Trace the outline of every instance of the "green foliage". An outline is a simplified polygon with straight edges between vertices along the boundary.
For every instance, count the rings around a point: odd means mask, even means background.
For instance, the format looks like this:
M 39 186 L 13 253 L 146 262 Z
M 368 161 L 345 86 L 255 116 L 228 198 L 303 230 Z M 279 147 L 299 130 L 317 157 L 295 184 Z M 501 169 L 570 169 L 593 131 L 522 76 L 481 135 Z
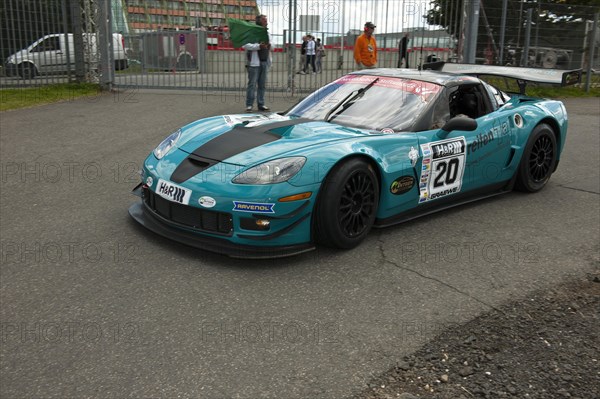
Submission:
M 526 16 L 528 7 L 533 7 L 533 21 L 537 35 L 543 37 L 546 41 L 559 43 L 564 40 L 564 36 L 575 36 L 579 39 L 584 29 L 579 26 L 586 20 L 593 20 L 594 14 L 600 11 L 600 0 L 576 0 L 572 1 L 560 0 L 547 0 L 543 2 L 522 2 L 518 0 L 508 0 L 507 7 L 505 38 L 505 43 L 518 46 L 523 46 Z M 426 15 L 426 22 L 431 25 L 438 25 L 443 27 L 452 35 L 458 37 L 461 24 L 462 11 L 464 0 L 431 0 L 430 9 Z M 487 44 L 490 32 L 498 43 L 502 18 L 502 0 L 481 2 L 478 41 L 482 44 Z M 464 6 L 469 7 L 468 3 Z
M 527 84 L 526 91 L 526 95 L 534 97 L 551 98 L 580 97 L 600 97 L 600 74 L 596 74 L 592 75 L 589 93 L 585 91 L 585 87 L 586 75 L 582 76 L 582 83 L 576 85 L 563 87 L 530 83 Z M 506 79 L 499 77 L 488 76 L 484 77 L 482 75 L 481 79 L 503 91 L 514 93 L 519 93 L 519 89 L 515 79 Z
M 0 90 L 0 111 L 4 111 L 57 102 L 68 101 L 72 101 L 81 97 L 86 97 L 97 96 L 101 94 L 100 86 L 96 84 L 58 84 L 56 85 L 34 87 L 7 89 Z

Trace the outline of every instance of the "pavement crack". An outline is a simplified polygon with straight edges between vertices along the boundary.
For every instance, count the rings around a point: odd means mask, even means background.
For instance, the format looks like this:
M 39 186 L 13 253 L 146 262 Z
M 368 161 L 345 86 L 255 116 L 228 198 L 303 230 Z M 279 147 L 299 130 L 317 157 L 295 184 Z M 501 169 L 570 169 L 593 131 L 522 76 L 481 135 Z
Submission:
M 600 195 L 600 193 L 588 190 L 581 189 L 577 188 L 570 187 L 562 185 L 559 185 L 559 187 L 571 190 L 587 193 L 598 195 Z
M 502 314 L 505 314 L 505 312 L 491 304 L 476 297 L 472 295 L 467 292 L 461 290 L 456 287 L 437 278 L 426 275 L 418 271 L 405 266 L 400 265 L 395 262 L 388 259 L 383 246 L 384 242 L 379 235 L 378 240 L 377 238 L 379 251 L 381 255 L 383 264 L 390 264 L 398 269 L 410 272 L 419 276 L 425 279 L 435 282 L 460 294 L 481 304 Z

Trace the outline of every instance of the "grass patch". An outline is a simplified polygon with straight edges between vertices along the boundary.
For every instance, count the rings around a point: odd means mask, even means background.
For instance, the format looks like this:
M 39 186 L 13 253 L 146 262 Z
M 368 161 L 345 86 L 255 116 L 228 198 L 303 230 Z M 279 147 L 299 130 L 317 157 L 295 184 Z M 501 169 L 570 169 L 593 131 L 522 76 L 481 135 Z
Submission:
M 531 86 L 526 89 L 526 94 L 535 97 L 551 98 L 574 97 L 600 97 L 600 86 L 591 86 L 589 92 L 586 93 L 584 84 L 579 86 L 555 87 L 537 87 Z
M 77 98 L 87 96 L 96 96 L 101 93 L 100 86 L 96 84 L 86 83 L 70 83 L 66 84 L 60 84 L 35 87 L 0 89 L 0 111 L 22 108 L 64 101 L 72 101 Z

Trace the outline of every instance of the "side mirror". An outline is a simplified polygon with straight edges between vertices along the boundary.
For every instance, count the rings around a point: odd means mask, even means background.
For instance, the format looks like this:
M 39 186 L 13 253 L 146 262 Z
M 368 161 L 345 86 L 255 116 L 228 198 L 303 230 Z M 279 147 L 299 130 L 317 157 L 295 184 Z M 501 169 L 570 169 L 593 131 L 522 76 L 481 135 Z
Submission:
M 455 130 L 466 131 L 472 131 L 476 130 L 478 125 L 476 120 L 468 117 L 458 116 L 451 119 L 442 127 L 440 131 L 437 135 L 441 138 L 445 138 L 450 132 Z

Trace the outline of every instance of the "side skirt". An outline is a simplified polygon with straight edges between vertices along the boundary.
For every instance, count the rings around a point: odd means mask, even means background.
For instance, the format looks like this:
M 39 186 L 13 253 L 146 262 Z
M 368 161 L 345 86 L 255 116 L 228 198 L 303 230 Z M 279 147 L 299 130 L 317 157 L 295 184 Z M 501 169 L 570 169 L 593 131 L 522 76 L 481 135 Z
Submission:
M 376 219 L 373 227 L 378 228 L 382 228 L 405 222 L 444 210 L 472 202 L 506 193 L 511 191 L 514 184 L 514 179 L 496 184 L 483 187 L 479 189 L 465 193 L 454 195 L 446 199 L 442 199 L 418 206 L 408 211 L 383 219 Z

